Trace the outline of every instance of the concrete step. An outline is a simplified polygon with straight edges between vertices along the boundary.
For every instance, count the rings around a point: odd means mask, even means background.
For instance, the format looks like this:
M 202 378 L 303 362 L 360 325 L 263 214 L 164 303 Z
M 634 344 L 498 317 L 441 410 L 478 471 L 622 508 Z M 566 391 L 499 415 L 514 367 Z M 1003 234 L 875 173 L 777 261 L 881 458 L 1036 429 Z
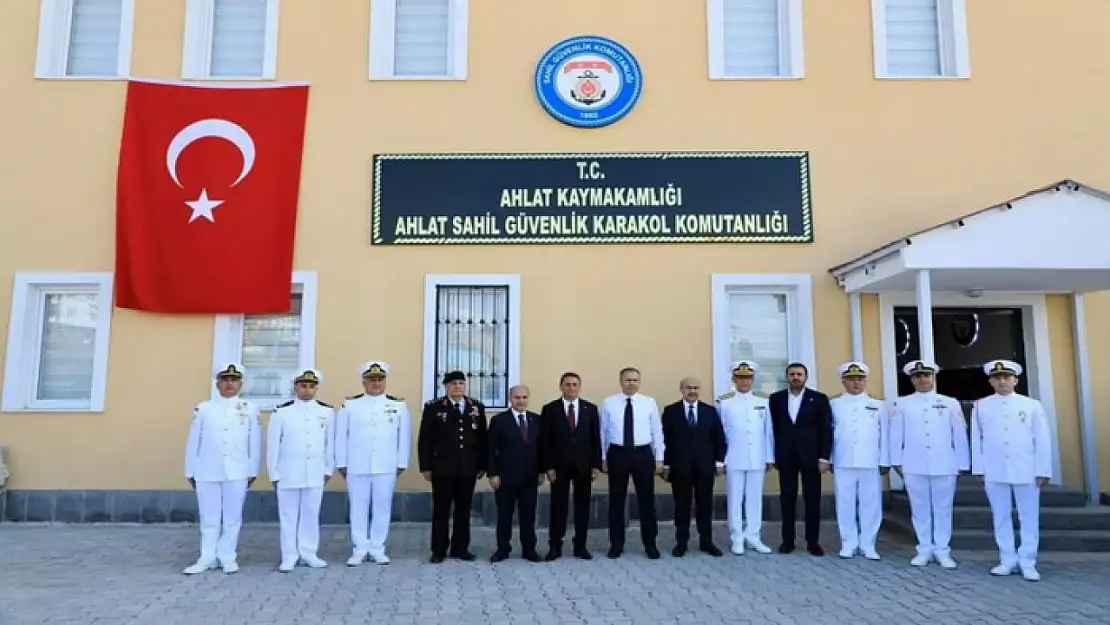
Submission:
M 1078 553 L 1091 552 L 1110 553 L 1110 529 L 1096 530 L 1041 530 L 1039 540 L 1039 550 L 1045 552 L 1071 552 Z M 955 529 L 951 541 L 951 549 L 958 551 L 996 551 L 997 547 L 992 530 L 964 529 Z M 888 510 L 884 516 L 883 529 L 913 541 L 915 540 L 911 522 L 909 518 Z
M 1102 530 L 1110 533 L 1110 507 L 1104 506 L 1087 505 L 1083 507 L 1063 507 L 1047 508 L 1042 506 L 1040 517 L 1041 531 L 1064 530 L 1091 531 Z M 954 529 L 962 529 L 992 531 L 993 521 L 989 506 L 957 506 L 954 510 L 953 521 Z M 911 513 L 909 501 L 904 497 L 891 497 L 890 511 L 906 519 L 910 518 Z M 1013 516 L 1016 524 L 1017 516 L 1015 510 Z
M 1086 496 L 1080 491 L 1053 486 L 1045 486 L 1041 492 L 1041 508 L 1083 508 L 1089 505 Z M 973 506 L 984 507 L 989 506 L 983 487 L 971 482 L 970 484 L 961 479 L 955 494 L 954 505 L 958 507 L 967 506 Z M 891 500 L 908 497 L 904 491 L 891 491 Z

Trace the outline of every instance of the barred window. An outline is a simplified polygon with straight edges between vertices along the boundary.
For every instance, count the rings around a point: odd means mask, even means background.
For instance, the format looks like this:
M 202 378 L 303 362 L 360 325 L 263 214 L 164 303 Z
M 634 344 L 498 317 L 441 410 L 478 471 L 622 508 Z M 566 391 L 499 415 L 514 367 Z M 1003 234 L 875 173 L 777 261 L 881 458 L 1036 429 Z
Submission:
M 289 395 L 291 380 L 301 366 L 301 347 L 302 293 L 291 294 L 289 313 L 244 316 L 242 332 L 242 356 L 240 361 L 248 372 L 242 393 L 245 398 L 281 398 Z
M 445 373 L 458 369 L 468 376 L 468 394 L 477 399 L 490 408 L 502 408 L 508 405 L 510 358 L 509 324 L 515 321 L 509 318 L 510 287 L 503 285 L 489 286 L 437 285 L 435 308 L 435 355 L 433 388 L 439 385 Z

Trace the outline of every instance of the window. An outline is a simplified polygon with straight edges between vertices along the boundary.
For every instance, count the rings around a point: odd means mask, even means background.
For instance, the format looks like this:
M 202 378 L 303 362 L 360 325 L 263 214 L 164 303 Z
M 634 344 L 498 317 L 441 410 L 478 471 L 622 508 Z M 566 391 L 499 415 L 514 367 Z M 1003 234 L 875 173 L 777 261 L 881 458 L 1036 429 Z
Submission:
M 970 72 L 965 0 L 872 0 L 875 74 L 879 78 L 970 78 Z
M 805 363 L 810 371 L 810 386 L 817 387 L 814 346 L 814 328 L 811 277 L 806 274 L 715 274 L 712 279 L 712 328 L 715 392 L 720 395 L 732 387 L 730 365 L 734 360 L 753 359 L 760 367 L 754 387 L 755 392 L 766 394 L 785 388 L 785 366 L 791 362 Z
M 35 74 L 36 78 L 64 79 L 109 79 L 126 78 L 130 73 L 132 37 L 134 12 L 134 0 L 42 0 L 40 12 L 39 34 Z
M 104 410 L 111 320 L 113 279 L 111 273 L 77 273 L 39 274 L 17 273 L 15 277 L 5 367 L 2 406 L 4 412 L 27 411 L 99 412 Z
M 804 63 L 802 17 L 802 0 L 708 0 L 709 78 L 718 79 L 801 78 L 804 74 Z
M 188 0 L 187 7 L 183 64 L 183 75 L 185 79 L 272 80 L 276 76 L 279 0 Z
M 467 40 L 468 0 L 371 0 L 370 51 L 370 79 L 463 80 L 467 77 Z
M 247 371 L 241 396 L 257 403 L 262 410 L 269 410 L 292 396 L 292 377 L 300 371 L 315 366 L 315 342 L 317 294 L 317 278 L 315 272 L 294 272 L 289 312 L 264 315 L 218 315 L 216 321 L 213 369 L 231 360 L 240 362 Z M 216 392 L 213 384 L 212 392 L 214 397 Z
M 468 394 L 481 401 L 489 408 L 504 408 L 508 406 L 508 389 L 520 380 L 520 300 L 519 275 L 463 275 L 439 276 L 429 275 L 426 279 L 425 307 L 423 392 L 426 398 L 437 397 L 442 391 L 442 378 L 447 371 L 460 370 L 468 375 Z

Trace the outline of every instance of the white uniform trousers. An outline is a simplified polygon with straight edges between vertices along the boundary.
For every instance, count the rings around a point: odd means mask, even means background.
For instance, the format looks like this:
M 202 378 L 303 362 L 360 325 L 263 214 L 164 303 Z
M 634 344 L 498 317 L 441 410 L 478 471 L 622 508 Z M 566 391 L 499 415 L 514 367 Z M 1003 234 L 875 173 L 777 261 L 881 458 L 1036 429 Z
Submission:
M 1025 567 L 1032 567 L 1036 565 L 1039 542 L 1039 524 L 1040 490 L 1036 484 L 1013 484 L 987 481 L 984 486 L 992 512 L 995 539 L 1000 553 L 1000 563 L 1011 567 L 1018 565 Z M 1012 512 L 1015 501 L 1017 508 L 1021 542 L 1020 548 L 1015 549 L 1015 541 Z
M 347 475 L 352 543 L 355 552 L 381 556 L 385 554 L 385 543 L 387 538 L 391 520 L 392 503 L 396 479 L 396 473 L 371 475 Z
M 953 505 L 957 482 L 957 475 L 925 475 L 905 474 L 903 479 L 910 502 L 912 522 L 918 542 L 916 554 L 927 557 L 941 557 L 950 555 L 950 542 L 953 526 Z
M 281 488 L 279 483 L 277 494 L 279 512 L 281 563 L 297 563 L 298 557 L 308 561 L 316 559 L 319 544 L 320 526 L 319 519 L 323 493 L 323 487 L 293 488 Z
M 857 548 L 867 551 L 874 550 L 882 518 L 881 480 L 878 468 L 850 468 L 834 467 L 834 490 L 837 520 L 843 549 L 854 552 Z M 859 521 L 857 525 L 857 505 Z
M 242 523 L 242 512 L 247 491 L 247 479 L 232 481 L 212 482 L 196 481 L 196 490 L 201 538 L 201 553 L 200 562 L 211 565 L 217 561 L 224 565 L 236 562 L 238 541 Z
M 726 475 L 727 501 L 727 514 L 731 543 L 740 546 L 746 541 L 757 544 L 761 542 L 761 534 L 763 515 L 763 489 L 766 476 L 766 470 L 727 470 Z M 743 524 L 746 517 L 746 526 Z

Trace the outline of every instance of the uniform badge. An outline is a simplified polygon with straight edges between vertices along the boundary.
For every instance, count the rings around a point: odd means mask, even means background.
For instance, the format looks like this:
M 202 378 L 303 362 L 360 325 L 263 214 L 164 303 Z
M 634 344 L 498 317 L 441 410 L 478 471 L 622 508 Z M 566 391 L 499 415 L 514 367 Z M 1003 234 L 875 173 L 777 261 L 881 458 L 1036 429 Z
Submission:
M 1025 423 L 1027 418 L 1027 416 L 1026 412 L 1022 411 L 1018 414 L 1021 423 Z
M 441 422 L 445 423 L 447 419 L 447 413 L 445 412 L 441 412 L 437 414 L 441 420 Z
M 596 128 L 610 125 L 627 115 L 637 103 L 643 91 L 642 70 L 636 58 L 622 45 L 606 38 L 594 36 L 577 36 L 560 41 L 547 51 L 536 66 L 534 84 L 537 100 L 547 113 L 562 123 L 578 128 Z
M 476 430 L 477 428 L 477 422 L 473 421 L 472 420 L 471 425 L 472 429 Z
M 320 429 L 325 429 L 326 425 L 327 419 L 326 415 L 320 415 L 318 418 Z

